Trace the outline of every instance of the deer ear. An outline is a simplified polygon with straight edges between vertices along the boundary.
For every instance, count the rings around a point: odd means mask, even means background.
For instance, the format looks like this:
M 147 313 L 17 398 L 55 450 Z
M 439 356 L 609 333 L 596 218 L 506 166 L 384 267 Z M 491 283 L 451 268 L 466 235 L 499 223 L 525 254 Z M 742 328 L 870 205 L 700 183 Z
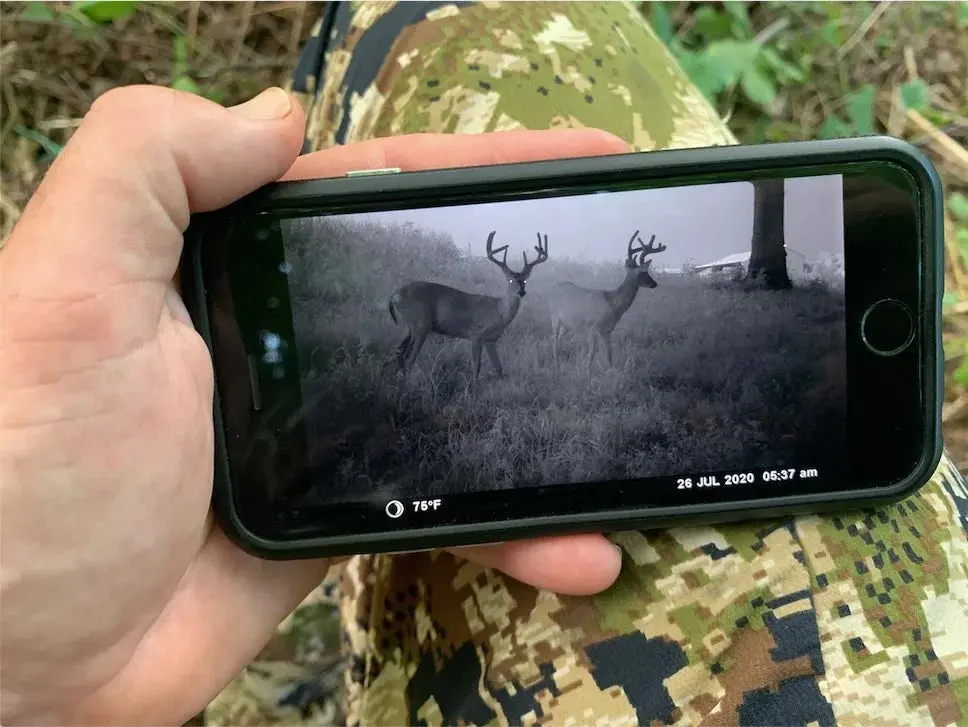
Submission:
M 652 262 L 652 259 L 647 259 L 641 267 L 642 270 L 649 270 L 651 266 Z

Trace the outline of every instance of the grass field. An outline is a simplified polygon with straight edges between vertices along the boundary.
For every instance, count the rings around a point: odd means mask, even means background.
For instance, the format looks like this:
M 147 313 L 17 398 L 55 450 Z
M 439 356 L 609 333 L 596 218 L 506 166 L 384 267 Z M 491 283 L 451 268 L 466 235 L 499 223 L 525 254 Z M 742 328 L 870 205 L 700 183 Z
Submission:
M 424 236 L 420 230 L 328 221 L 310 230 L 311 220 L 292 222 L 294 309 L 297 339 L 310 342 L 304 351 L 307 396 L 315 409 L 312 438 L 321 443 L 314 456 L 326 475 L 328 497 L 378 491 L 382 495 L 470 490 L 774 466 L 808 466 L 830 471 L 840 459 L 844 427 L 843 352 L 843 295 L 834 287 L 815 282 L 788 292 L 754 291 L 742 285 L 671 273 L 656 273 L 659 288 L 642 291 L 613 334 L 614 364 L 610 369 L 600 357 L 588 374 L 584 339 L 564 338 L 559 369 L 555 369 L 546 292 L 554 282 L 565 279 L 601 288 L 617 286 L 624 276 L 621 264 L 595 265 L 550 259 L 533 272 L 521 309 L 497 345 L 506 376 L 499 380 L 484 356 L 481 379 L 474 383 L 467 342 L 431 335 L 409 374 L 399 373 L 393 352 L 406 333 L 389 315 L 386 302 L 397 287 L 413 279 L 433 280 L 475 293 L 503 294 L 502 277 L 496 267 L 481 257 L 467 257 L 446 238 Z

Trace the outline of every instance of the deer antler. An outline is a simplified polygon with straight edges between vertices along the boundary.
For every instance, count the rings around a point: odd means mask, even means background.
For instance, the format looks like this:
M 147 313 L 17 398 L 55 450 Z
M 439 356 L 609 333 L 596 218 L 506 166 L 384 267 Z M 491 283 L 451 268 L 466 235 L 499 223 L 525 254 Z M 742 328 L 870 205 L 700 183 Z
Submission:
M 639 236 L 639 230 L 636 230 L 629 242 L 628 251 L 628 260 L 633 266 L 638 267 L 644 264 L 646 256 L 661 252 L 667 249 L 664 244 L 655 245 L 655 234 L 652 235 L 648 244 L 644 244 Z M 640 243 L 638 247 L 633 248 L 633 243 L 637 238 Z M 635 259 L 638 254 L 638 260 Z
M 655 246 L 655 234 L 652 234 L 648 245 L 643 245 L 641 248 L 641 254 L 639 258 L 639 266 L 643 265 L 647 256 L 652 254 L 659 253 L 667 249 L 666 245 L 660 243 Z
M 486 247 L 487 258 L 499 267 L 503 271 L 506 273 L 511 273 L 506 264 L 508 245 L 504 245 L 496 249 L 492 249 L 493 242 L 496 231 L 492 231 L 488 237 Z M 495 255 L 502 252 L 504 253 L 502 260 L 497 260 Z
M 631 237 L 628 244 L 627 259 L 629 263 L 634 264 L 635 262 L 635 256 L 641 249 L 641 247 L 637 248 L 633 248 L 633 243 L 638 239 L 641 241 L 639 237 L 639 230 L 636 230 Z
M 548 252 L 547 235 L 544 236 L 544 243 L 542 247 L 542 234 L 537 232 L 538 244 L 534 247 L 538 254 L 537 259 L 529 264 L 526 252 L 522 252 L 524 262 L 524 266 L 521 273 L 529 275 L 536 265 L 548 260 Z

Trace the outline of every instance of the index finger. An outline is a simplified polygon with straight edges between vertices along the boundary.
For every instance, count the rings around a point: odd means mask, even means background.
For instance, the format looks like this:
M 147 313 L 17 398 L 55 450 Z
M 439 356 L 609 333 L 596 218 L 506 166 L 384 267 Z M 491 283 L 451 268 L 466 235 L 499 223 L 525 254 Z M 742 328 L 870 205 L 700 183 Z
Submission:
M 353 170 L 388 168 L 398 168 L 404 171 L 414 171 L 604 155 L 631 152 L 631 146 L 619 137 L 597 129 L 518 130 L 473 134 L 433 134 L 427 133 L 377 138 L 349 145 L 333 147 L 299 157 L 281 180 L 285 181 L 342 176 Z

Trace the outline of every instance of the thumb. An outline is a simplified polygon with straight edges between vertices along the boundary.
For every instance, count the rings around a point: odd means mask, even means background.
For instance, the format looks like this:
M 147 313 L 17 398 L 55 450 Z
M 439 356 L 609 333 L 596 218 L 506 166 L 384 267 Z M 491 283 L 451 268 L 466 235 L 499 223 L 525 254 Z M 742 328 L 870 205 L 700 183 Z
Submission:
M 98 295 L 107 288 L 142 281 L 170 282 L 179 264 L 183 234 L 191 213 L 216 209 L 282 176 L 298 156 L 303 136 L 304 116 L 299 104 L 281 88 L 271 88 L 244 104 L 228 109 L 193 94 L 156 86 L 130 86 L 111 90 L 97 99 L 29 203 L 4 252 L 4 289 L 13 296 L 65 299 Z

